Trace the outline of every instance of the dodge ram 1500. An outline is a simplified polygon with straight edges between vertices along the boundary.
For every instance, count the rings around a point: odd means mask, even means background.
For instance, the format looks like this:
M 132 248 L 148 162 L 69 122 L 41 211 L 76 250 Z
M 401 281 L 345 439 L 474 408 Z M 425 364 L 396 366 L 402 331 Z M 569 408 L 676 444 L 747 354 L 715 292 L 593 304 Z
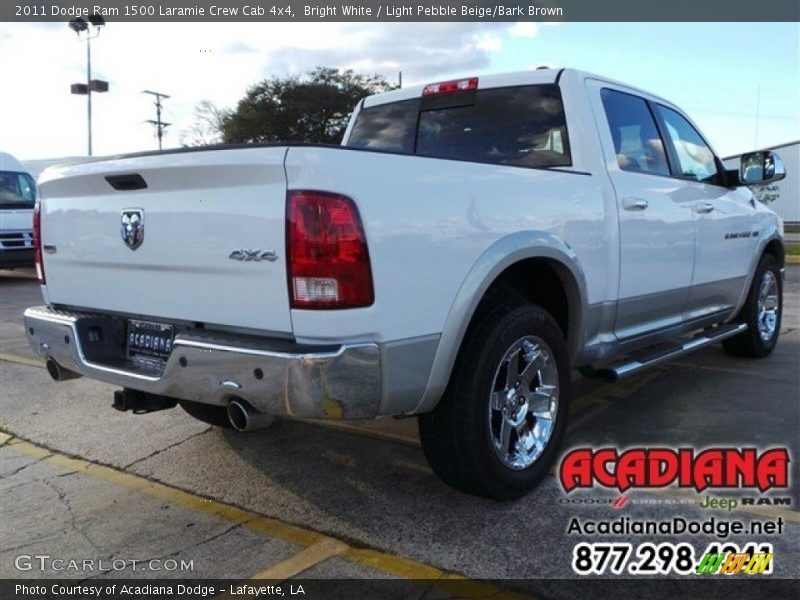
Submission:
M 450 486 L 501 500 L 527 493 L 552 465 L 565 432 L 571 369 L 617 379 L 720 340 L 729 353 L 763 358 L 774 349 L 780 330 L 784 254 L 782 222 L 743 185 L 783 178 L 784 168 L 777 154 L 760 151 L 743 156 L 739 170 L 726 170 L 695 124 L 674 104 L 642 90 L 570 68 L 476 77 L 401 89 L 366 98 L 355 109 L 341 146 L 251 145 L 181 149 L 105 158 L 48 169 L 39 179 L 40 197 L 34 216 L 35 253 L 45 305 L 25 311 L 26 335 L 56 381 L 84 375 L 118 385 L 113 406 L 142 413 L 181 405 L 190 415 L 213 424 L 247 430 L 267 426 L 275 416 L 360 420 L 382 416 L 418 416 L 423 451 L 435 472 Z

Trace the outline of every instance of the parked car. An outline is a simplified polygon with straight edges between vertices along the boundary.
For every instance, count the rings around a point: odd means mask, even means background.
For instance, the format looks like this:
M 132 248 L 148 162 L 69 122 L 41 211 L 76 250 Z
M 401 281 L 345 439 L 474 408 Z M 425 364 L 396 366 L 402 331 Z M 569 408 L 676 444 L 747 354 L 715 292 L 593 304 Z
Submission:
M 779 179 L 785 171 L 777 154 L 766 152 L 742 157 L 743 172 L 726 170 L 691 119 L 669 101 L 633 87 L 575 70 L 541 70 L 413 86 L 366 98 L 356 108 L 341 147 L 306 145 L 245 145 L 136 154 L 48 169 L 40 178 L 41 199 L 35 217 L 37 257 L 46 304 L 24 313 L 29 339 L 56 381 L 84 375 L 121 386 L 114 399 L 117 409 L 144 412 L 181 405 L 190 414 L 209 423 L 246 430 L 267 426 L 275 415 L 336 419 L 417 416 L 425 456 L 439 477 L 457 489 L 498 499 L 516 498 L 530 490 L 551 467 L 565 433 L 571 369 L 618 379 L 720 340 L 730 353 L 763 358 L 773 351 L 780 331 L 784 253 L 782 222 L 742 184 Z
M 0 152 L 0 268 L 7 269 L 22 267 L 34 267 L 32 236 L 32 228 L 33 210 L 36 199 L 36 188 L 34 180 L 21 164 L 11 154 Z

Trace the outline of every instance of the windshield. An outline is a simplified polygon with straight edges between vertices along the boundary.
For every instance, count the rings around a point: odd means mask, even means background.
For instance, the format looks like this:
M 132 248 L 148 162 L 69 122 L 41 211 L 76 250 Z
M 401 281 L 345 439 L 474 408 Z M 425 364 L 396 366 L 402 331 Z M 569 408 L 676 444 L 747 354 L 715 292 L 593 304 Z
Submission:
M 36 200 L 36 187 L 33 179 L 28 173 L 7 171 L 0 171 L 0 209 L 17 208 L 33 208 Z

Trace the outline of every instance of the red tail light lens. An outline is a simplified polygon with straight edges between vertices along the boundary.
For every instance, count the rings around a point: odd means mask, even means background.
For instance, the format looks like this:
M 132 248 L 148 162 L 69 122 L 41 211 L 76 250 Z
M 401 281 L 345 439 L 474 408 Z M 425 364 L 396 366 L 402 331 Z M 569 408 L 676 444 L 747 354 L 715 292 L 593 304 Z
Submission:
M 34 257 L 37 276 L 41 284 L 46 284 L 42 255 L 41 224 L 40 213 L 41 208 L 39 200 L 37 201 L 34 207 L 32 228 L 33 248 Z
M 288 278 L 292 308 L 315 309 L 352 308 L 370 306 L 374 300 L 372 276 L 366 240 L 358 212 L 352 200 L 344 196 L 316 191 L 290 191 L 288 195 L 287 218 L 287 240 Z
M 426 85 L 422 93 L 423 96 L 427 96 L 450 93 L 467 90 L 474 90 L 478 89 L 479 78 L 474 77 L 472 78 L 435 83 Z

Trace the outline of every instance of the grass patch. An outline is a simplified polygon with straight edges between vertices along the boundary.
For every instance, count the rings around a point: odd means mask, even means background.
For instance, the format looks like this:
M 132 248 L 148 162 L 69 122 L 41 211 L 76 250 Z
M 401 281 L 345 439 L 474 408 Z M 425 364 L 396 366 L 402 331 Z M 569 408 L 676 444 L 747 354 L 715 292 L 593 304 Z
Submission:
M 787 243 L 785 249 L 786 255 L 800 256 L 800 243 Z
M 794 224 L 785 224 L 784 229 L 785 233 L 800 233 L 800 224 L 796 223 Z

